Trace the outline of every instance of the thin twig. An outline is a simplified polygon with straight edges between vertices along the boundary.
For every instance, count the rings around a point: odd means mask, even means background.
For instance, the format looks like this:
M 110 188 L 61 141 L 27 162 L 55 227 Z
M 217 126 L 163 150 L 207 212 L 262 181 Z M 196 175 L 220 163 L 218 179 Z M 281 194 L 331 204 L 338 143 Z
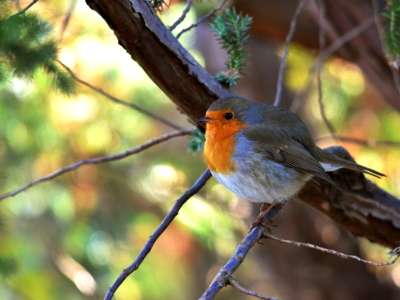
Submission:
M 267 300 L 281 300 L 278 298 L 264 296 L 260 294 L 253 291 L 248 290 L 244 288 L 232 277 L 230 277 L 228 281 L 230 285 L 234 286 L 236 288 L 241 292 L 248 295 L 256 297 L 260 299 Z
M 364 145 L 365 146 L 373 147 L 380 146 L 391 146 L 396 147 L 400 146 L 400 141 L 384 141 L 368 140 L 364 140 L 356 138 L 353 138 L 341 136 L 337 136 L 337 138 L 341 140 L 343 142 L 347 142 Z M 322 137 L 315 139 L 315 141 L 319 141 L 328 140 L 332 139 L 331 135 L 326 137 Z
M 77 0 L 71 0 L 71 2 L 65 17 L 63 22 L 62 23 L 60 31 L 60 38 L 62 38 L 68 26 L 74 11 L 77 3 Z
M 380 38 L 381 46 L 385 56 L 387 60 L 387 62 L 392 72 L 395 85 L 397 89 L 399 96 L 400 94 L 400 80 L 398 72 L 399 71 L 395 69 L 393 65 L 389 60 L 385 52 L 384 35 L 384 31 L 383 27 L 379 10 L 379 5 L 377 0 L 371 0 L 372 2 L 373 9 L 374 13 L 374 18 L 375 22 Z
M 96 87 L 85 81 L 77 77 L 73 71 L 59 60 L 56 61 L 63 66 L 71 76 L 72 78 L 83 85 L 84 85 L 104 96 L 110 100 L 114 102 L 131 108 L 145 115 L 163 123 L 168 126 L 174 129 L 179 130 L 183 130 L 183 128 L 161 117 L 132 103 L 129 103 L 116 98 L 112 96 L 106 92 L 101 89 Z
M 202 22 L 213 15 L 223 7 L 228 0 L 223 0 L 218 7 L 213 10 L 209 13 L 201 18 L 194 24 L 193 24 L 185 29 L 184 29 L 177 34 L 176 38 L 179 39 L 182 34 L 196 27 Z
M 123 152 L 117 154 L 99 157 L 91 159 L 86 159 L 64 167 L 53 172 L 45 176 L 39 178 L 28 183 L 13 191 L 0 195 L 0 200 L 10 197 L 14 196 L 29 188 L 42 182 L 51 180 L 65 173 L 76 169 L 84 165 L 91 164 L 97 164 L 112 161 L 118 160 L 140 152 L 151 147 L 160 143 L 168 140 L 175 137 L 187 135 L 191 134 L 195 128 L 185 129 L 187 130 L 176 131 L 163 135 L 157 138 L 151 140 L 139 146 Z
M 211 173 L 208 168 L 200 177 L 195 184 L 180 197 L 175 203 L 170 212 L 169 212 L 161 223 L 150 237 L 139 254 L 135 260 L 128 268 L 124 269 L 117 279 L 109 289 L 104 299 L 105 300 L 111 300 L 114 294 L 119 287 L 128 276 L 136 270 L 137 270 L 148 254 L 151 250 L 156 241 L 178 214 L 179 210 L 186 202 L 188 200 L 202 188 L 211 176 Z
M 187 0 L 187 4 L 180 17 L 172 26 L 170 26 L 169 30 L 172 32 L 186 17 L 186 16 L 189 11 L 191 7 L 191 0 Z
M 33 0 L 31 3 L 26 6 L 26 7 L 15 14 L 9 17 L 9 19 L 16 17 L 23 14 L 31 7 L 37 2 L 40 0 Z
M 344 259 L 353 259 L 364 263 L 373 265 L 378 267 L 390 265 L 395 263 L 399 257 L 397 253 L 397 252 L 391 255 L 396 255 L 396 257 L 393 261 L 384 263 L 378 263 L 371 261 L 366 260 L 354 255 L 348 255 L 331 249 L 327 249 L 322 247 L 316 246 L 312 244 L 306 243 L 302 243 L 290 240 L 286 240 L 278 237 L 274 235 L 268 233 L 264 233 L 264 237 L 270 239 L 275 240 L 281 243 L 293 245 L 299 247 L 305 247 L 321 251 L 321 252 L 328 253 L 338 256 Z
M 366 20 L 362 23 L 358 25 L 344 34 L 328 47 L 320 53 L 321 62 L 323 62 L 331 56 L 338 50 L 342 47 L 347 43 L 362 33 L 372 25 L 372 18 Z M 317 68 L 317 63 L 315 63 L 310 70 L 307 82 L 304 87 L 296 96 L 291 105 L 290 110 L 294 112 L 300 107 L 299 103 L 302 98 L 307 94 L 310 89 L 312 81 L 313 75 Z
M 263 234 L 265 228 L 261 224 L 252 229 L 239 245 L 232 257 L 229 260 L 220 270 L 210 285 L 199 300 L 208 300 L 213 299 L 218 292 L 225 286 L 229 283 L 229 279 L 237 268 L 238 268 L 245 258 L 247 254 L 256 242 L 259 241 Z M 262 221 L 264 224 L 268 224 L 271 219 L 281 208 L 280 206 L 274 206 L 268 214 L 264 218 Z
M 321 25 L 325 16 L 325 5 L 321 0 L 317 0 L 319 5 L 320 12 L 319 17 L 319 40 L 320 54 L 317 60 L 316 69 L 317 67 L 317 81 L 318 97 L 318 101 L 322 118 L 328 129 L 333 138 L 337 140 L 338 139 L 335 130 L 329 121 L 325 113 L 324 103 L 323 103 L 321 75 L 322 61 L 321 53 L 325 47 L 326 41 L 324 32 Z
M 368 19 L 367 19 L 352 29 L 348 31 L 333 42 L 330 46 L 325 49 L 321 49 L 322 52 L 320 53 L 321 61 L 324 61 L 331 56 L 344 45 L 362 33 L 369 28 L 374 24 L 374 18 L 372 17 Z
M 298 19 L 304 6 L 305 2 L 305 0 L 301 0 L 298 5 L 295 12 L 290 25 L 290 29 L 288 35 L 287 35 L 283 53 L 280 65 L 277 84 L 277 90 L 275 99 L 273 105 L 275 106 L 279 106 L 280 104 L 283 90 L 284 70 L 285 72 L 286 59 L 291 41 L 292 41 L 294 33 L 296 29 Z

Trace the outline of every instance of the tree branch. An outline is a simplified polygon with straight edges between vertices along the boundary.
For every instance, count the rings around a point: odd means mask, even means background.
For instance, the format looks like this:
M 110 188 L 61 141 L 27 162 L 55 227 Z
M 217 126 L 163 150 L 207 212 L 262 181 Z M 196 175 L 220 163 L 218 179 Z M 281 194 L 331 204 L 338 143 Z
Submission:
M 177 21 L 172 25 L 169 28 L 170 31 L 172 32 L 179 24 L 183 22 L 183 21 L 186 17 L 187 13 L 190 11 L 191 5 L 191 0 L 187 0 L 187 4 L 185 8 L 182 13 L 181 17 L 179 17 Z
M 390 265 L 395 263 L 399 257 L 398 254 L 394 254 L 397 256 L 390 262 L 382 263 L 378 263 L 371 261 L 365 260 L 357 256 L 353 255 L 349 255 L 330 249 L 325 248 L 308 243 L 302 243 L 290 240 L 286 240 L 278 237 L 274 235 L 268 233 L 264 233 L 264 237 L 267 238 L 277 241 L 281 243 L 293 245 L 299 247 L 304 247 L 313 249 L 326 253 L 332 254 L 340 257 L 344 259 L 351 259 L 378 267 Z M 396 253 L 398 252 L 398 248 L 396 248 L 393 252 Z
M 119 42 L 138 63 L 166 95 L 192 120 L 196 120 L 203 116 L 211 103 L 218 98 L 233 94 L 224 90 L 218 82 L 195 60 L 162 23 L 147 1 L 137 0 L 86 0 L 88 5 L 102 16 L 114 32 Z
M 298 19 L 301 13 L 305 3 L 305 0 L 301 0 L 298 5 L 295 12 L 290 25 L 290 29 L 288 35 L 287 35 L 283 53 L 281 60 L 280 65 L 277 84 L 277 90 L 275 99 L 273 105 L 275 106 L 279 106 L 280 104 L 283 90 L 284 80 L 284 74 L 286 62 L 286 58 L 288 53 L 289 47 L 294 35 Z
M 321 54 L 325 47 L 326 42 L 325 35 L 322 24 L 325 18 L 325 14 L 326 10 L 325 5 L 322 0 L 317 0 L 319 8 L 319 48 L 320 53 L 318 57 L 316 65 L 317 75 L 318 102 L 319 104 L 321 116 L 329 131 L 333 138 L 337 140 L 337 136 L 335 130 L 329 121 L 326 115 L 323 101 L 322 88 L 321 74 L 322 64 L 322 56 Z
M 170 212 L 169 212 L 161 223 L 150 237 L 136 259 L 128 268 L 124 269 L 117 279 L 110 288 L 105 296 L 104 300 L 111 300 L 114 294 L 119 287 L 128 276 L 132 273 L 137 270 L 147 255 L 151 250 L 157 240 L 170 224 L 178 214 L 180 209 L 186 202 L 188 200 L 202 188 L 211 176 L 211 173 L 208 168 L 200 177 L 195 184 L 182 195 L 175 203 Z
M 191 134 L 195 128 L 183 130 L 172 132 L 161 136 L 155 139 L 149 141 L 139 146 L 123 152 L 117 154 L 99 157 L 91 159 L 86 159 L 75 163 L 57 170 L 52 173 L 34 180 L 28 183 L 13 191 L 0 195 L 0 200 L 10 197 L 14 196 L 39 183 L 51 180 L 65 173 L 69 172 L 78 168 L 84 165 L 91 164 L 97 164 L 112 161 L 118 160 L 140 152 L 160 143 L 168 140 L 175 137 L 187 135 Z
M 277 298 L 264 296 L 260 294 L 253 291 L 248 290 L 244 288 L 232 277 L 230 277 L 229 280 L 229 284 L 233 286 L 239 290 L 241 292 L 248 295 L 256 297 L 260 299 L 269 300 L 280 300 Z
M 176 38 L 179 39 L 182 34 L 189 31 L 194 28 L 196 27 L 205 20 L 213 15 L 218 11 L 226 4 L 227 0 L 223 0 L 218 7 L 213 10 L 212 11 L 201 18 L 194 24 L 193 24 L 187 28 L 182 30 L 182 31 L 177 34 Z
M 225 286 L 228 284 L 230 279 L 232 275 L 241 264 L 250 250 L 256 242 L 258 242 L 263 235 L 265 228 L 261 225 L 257 225 L 259 226 L 254 227 L 242 241 L 229 261 L 221 268 L 219 272 L 205 292 L 203 294 L 199 300 L 208 300 L 213 299 L 216 294 Z M 271 211 L 264 217 L 263 222 L 264 224 L 268 224 L 272 218 L 282 207 L 276 206 L 271 209 Z
M 208 106 L 218 97 L 231 95 L 222 89 L 208 73 L 194 61 L 192 64 L 193 59 L 164 26 L 153 11 L 145 1 L 129 0 L 86 0 L 90 7 L 99 13 L 112 28 L 120 43 L 142 67 L 162 90 L 193 120 L 203 117 Z M 340 192 L 322 181 L 318 184 L 313 181 L 309 182 L 297 196 L 303 201 L 316 208 L 348 229 L 358 235 L 364 236 L 374 241 L 393 248 L 400 237 L 400 201 L 396 198 L 371 183 L 358 173 L 345 170 L 339 170 L 332 173 L 336 183 L 342 188 Z
M 64 64 L 61 61 L 57 60 L 58 63 L 64 67 L 74 80 L 102 95 L 115 103 L 123 105 L 133 109 L 147 116 L 165 124 L 166 125 L 174 129 L 179 130 L 183 130 L 183 128 L 158 115 L 155 114 L 132 103 L 129 103 L 112 96 L 106 92 L 101 89 L 96 87 L 89 83 L 77 77 L 75 73 L 68 67 Z

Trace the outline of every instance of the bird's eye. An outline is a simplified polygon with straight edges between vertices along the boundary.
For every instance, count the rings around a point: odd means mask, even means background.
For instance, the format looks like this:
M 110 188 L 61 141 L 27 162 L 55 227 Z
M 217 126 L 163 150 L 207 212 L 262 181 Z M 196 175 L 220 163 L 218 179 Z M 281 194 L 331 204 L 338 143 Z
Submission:
M 233 115 L 232 113 L 226 113 L 224 116 L 225 119 L 228 120 L 232 119 Z

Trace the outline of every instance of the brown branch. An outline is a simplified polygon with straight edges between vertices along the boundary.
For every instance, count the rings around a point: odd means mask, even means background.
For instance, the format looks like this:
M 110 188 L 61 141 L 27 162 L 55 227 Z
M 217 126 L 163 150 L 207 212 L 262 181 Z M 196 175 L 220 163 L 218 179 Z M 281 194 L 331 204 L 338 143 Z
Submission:
M 176 38 L 179 39 L 182 34 L 191 30 L 192 29 L 196 27 L 205 20 L 212 16 L 224 6 L 227 1 L 228 0 L 223 0 L 218 7 L 213 10 L 209 13 L 201 18 L 194 24 L 193 24 L 187 28 L 183 29 L 182 31 L 177 34 Z
M 378 267 L 390 265 L 395 263 L 399 257 L 398 254 L 391 262 L 381 263 L 377 263 L 372 261 L 366 260 L 354 255 L 348 255 L 341 252 L 330 249 L 325 248 L 308 243 L 303 243 L 290 240 L 283 239 L 269 233 L 264 232 L 264 237 L 267 238 L 277 241 L 281 243 L 293 245 L 299 247 L 304 247 L 313 249 L 326 253 L 332 254 L 340 257 L 344 259 L 351 259 Z M 396 250 L 392 252 L 396 252 L 397 248 Z
M 150 252 L 155 243 L 161 235 L 168 227 L 174 219 L 178 214 L 182 206 L 195 194 L 201 189 L 212 175 L 209 169 L 206 169 L 193 186 L 189 189 L 178 199 L 176 201 L 170 211 L 165 217 L 161 223 L 147 241 L 137 257 L 131 265 L 122 271 L 122 272 L 109 289 L 106 294 L 104 300 L 111 300 L 113 297 L 116 291 L 128 276 L 138 269 L 146 257 Z
M 362 236 L 372 241 L 391 248 L 397 247 L 400 240 L 400 200 L 391 195 L 368 180 L 361 173 L 345 169 L 340 169 L 333 172 L 329 172 L 330 176 L 341 189 L 337 189 L 330 184 L 322 180 L 315 178 L 307 183 L 303 189 L 298 193 L 297 198 L 315 208 L 337 222 L 357 236 Z M 347 151 L 341 147 L 331 147 L 323 150 L 345 159 L 354 161 Z
M 220 97 L 233 95 L 229 92 L 224 90 L 221 86 L 188 52 L 162 23 L 147 1 L 139 0 L 86 0 L 89 6 L 103 17 L 115 34 L 119 42 L 146 72 L 149 76 L 159 87 L 188 117 L 194 121 L 204 116 L 207 109 L 213 101 Z
M 277 90 L 275 99 L 273 105 L 275 106 L 279 106 L 280 104 L 283 90 L 284 80 L 284 74 L 286 62 L 286 59 L 291 41 L 292 41 L 296 28 L 298 20 L 304 6 L 306 0 L 301 0 L 298 5 L 292 19 L 289 32 L 286 38 L 286 40 L 283 53 L 280 64 L 277 85 Z
M 248 295 L 256 297 L 260 299 L 269 300 L 280 300 L 277 298 L 264 296 L 260 294 L 253 291 L 248 290 L 244 288 L 232 277 L 230 277 L 228 281 L 230 285 L 234 286 L 237 289 L 241 292 Z
M 63 66 L 71 76 L 76 81 L 102 95 L 115 103 L 123 105 L 133 109 L 147 116 L 165 124 L 166 125 L 174 129 L 179 130 L 183 130 L 183 128 L 158 115 L 153 113 L 150 111 L 144 109 L 132 103 L 129 103 L 112 96 L 106 92 L 101 89 L 96 87 L 89 83 L 77 77 L 73 71 L 59 60 L 56 61 Z
M 333 138 L 337 140 L 337 136 L 335 130 L 329 121 L 325 113 L 324 103 L 323 103 L 321 75 L 322 61 L 321 53 L 318 57 L 316 65 L 317 75 L 318 102 L 320 109 L 320 113 L 324 122 Z M 325 47 L 326 42 L 325 35 L 322 24 L 324 19 L 326 10 L 325 5 L 322 0 L 317 0 L 319 7 L 320 12 L 319 15 L 319 42 L 320 52 L 322 52 Z
M 155 139 L 149 141 L 139 146 L 123 152 L 116 154 L 94 158 L 92 159 L 86 159 L 64 167 L 53 172 L 47 175 L 34 180 L 28 183 L 13 191 L 0 195 L 0 200 L 10 197 L 14 196 L 29 188 L 42 182 L 48 181 L 53 179 L 65 173 L 69 172 L 78 168 L 84 165 L 91 164 L 97 164 L 112 161 L 119 160 L 129 156 L 143 151 L 153 146 L 168 140 L 172 138 L 191 134 L 195 128 L 183 130 L 172 132 L 161 136 Z

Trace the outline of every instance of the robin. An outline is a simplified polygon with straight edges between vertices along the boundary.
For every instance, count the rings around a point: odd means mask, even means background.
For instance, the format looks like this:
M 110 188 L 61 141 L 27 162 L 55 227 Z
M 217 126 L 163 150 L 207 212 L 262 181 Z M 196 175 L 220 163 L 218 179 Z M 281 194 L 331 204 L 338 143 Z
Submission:
M 265 204 L 260 207 L 262 211 L 252 227 L 262 223 L 262 219 L 276 203 L 284 203 L 296 194 L 312 176 L 316 176 L 339 188 L 326 172 L 345 168 L 365 173 L 379 178 L 385 175 L 376 171 L 328 153 L 316 146 L 306 125 L 298 116 L 287 110 L 274 106 L 253 102 L 244 98 L 236 97 L 224 97 L 213 102 L 207 111 L 205 117 L 197 121 L 206 123 L 206 140 L 204 148 L 205 159 L 212 174 L 220 183 L 237 195 L 250 201 Z

